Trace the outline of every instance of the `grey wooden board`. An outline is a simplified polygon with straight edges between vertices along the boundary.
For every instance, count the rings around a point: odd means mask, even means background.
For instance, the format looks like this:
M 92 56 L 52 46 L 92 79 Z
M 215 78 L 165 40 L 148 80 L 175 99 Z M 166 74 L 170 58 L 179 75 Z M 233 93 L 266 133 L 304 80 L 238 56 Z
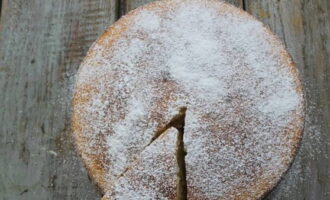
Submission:
M 69 113 L 72 76 L 76 71 L 89 46 L 116 18 L 116 1 L 102 0 L 4 0 L 0 31 L 0 153 L 0 200 L 32 199 L 84 199 L 89 200 L 101 198 L 93 184 L 89 181 L 86 171 L 74 150 L 69 134 Z
M 103 31 L 108 26 L 116 20 L 117 16 L 153 0 L 28 0 L 4 0 L 1 13 L 0 34 L 0 200 L 23 199 L 100 199 L 100 194 L 90 181 L 80 159 L 75 152 L 69 133 L 70 100 L 74 75 L 89 46 Z M 269 26 L 284 42 L 301 72 L 306 92 L 307 117 L 303 142 L 299 154 L 292 167 L 277 188 L 265 199 L 301 200 L 330 199 L 329 133 L 330 119 L 330 62 L 329 58 L 330 46 L 329 38 L 330 32 L 330 2 L 326 0 L 230 0 L 237 6 L 242 7 L 244 3 L 247 10 Z

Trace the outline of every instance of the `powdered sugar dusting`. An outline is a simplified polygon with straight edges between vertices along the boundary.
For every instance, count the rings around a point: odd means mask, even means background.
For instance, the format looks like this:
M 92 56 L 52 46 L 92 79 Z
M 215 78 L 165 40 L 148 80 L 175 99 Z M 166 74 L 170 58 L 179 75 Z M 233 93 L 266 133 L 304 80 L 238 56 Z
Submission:
M 164 156 L 164 148 L 155 148 L 147 154 L 143 151 L 156 131 L 163 127 L 176 114 L 179 106 L 187 106 L 185 137 L 188 192 L 188 199 L 233 199 L 237 198 L 252 199 L 260 197 L 276 183 L 292 159 L 300 136 L 303 114 L 302 97 L 296 71 L 292 68 L 291 61 L 278 41 L 261 23 L 239 10 L 222 2 L 201 0 L 164 0 L 134 12 L 123 18 L 110 29 L 110 35 L 105 35 L 92 48 L 80 69 L 76 86 L 76 97 L 74 113 L 81 127 L 76 130 L 89 139 L 81 149 L 91 155 L 104 155 L 103 165 L 106 170 L 109 187 L 104 189 L 116 188 L 116 194 L 143 195 L 149 194 L 152 200 L 155 196 L 155 188 L 140 187 L 137 179 L 126 177 L 118 180 L 118 176 L 130 167 L 134 172 L 136 160 L 145 160 L 152 154 Z M 151 167 L 153 162 L 147 162 L 138 169 L 150 174 L 159 173 L 159 168 Z M 173 166 L 165 161 L 164 166 Z M 163 199 L 173 199 L 167 196 Z
M 176 139 L 177 129 L 171 128 L 164 133 L 161 137 L 140 153 L 140 158 L 132 164 L 130 169 L 122 175 L 110 189 L 106 195 L 109 199 L 136 199 L 140 200 L 147 199 L 174 199 L 176 195 L 175 191 L 176 187 L 176 170 L 175 163 Z M 168 162 L 168 165 L 163 164 Z
M 146 11 L 137 16 L 134 21 L 136 25 L 140 27 L 142 29 L 149 32 L 153 31 L 157 31 L 158 28 L 159 30 L 160 25 L 160 21 L 161 21 L 160 17 L 156 15 L 152 12 Z

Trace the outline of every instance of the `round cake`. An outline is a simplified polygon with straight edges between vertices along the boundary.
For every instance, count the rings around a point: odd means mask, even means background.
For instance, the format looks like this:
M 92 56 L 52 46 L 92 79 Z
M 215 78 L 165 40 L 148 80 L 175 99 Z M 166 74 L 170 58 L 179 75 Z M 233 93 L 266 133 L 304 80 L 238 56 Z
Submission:
M 92 45 L 77 74 L 73 100 L 72 127 L 77 148 L 91 177 L 104 193 L 103 199 L 120 200 L 141 199 L 238 200 L 260 199 L 275 186 L 290 165 L 295 155 L 302 135 L 303 123 L 303 94 L 296 67 L 281 42 L 260 22 L 244 11 L 223 2 L 214 0 L 164 0 L 148 4 L 129 13 L 114 24 Z

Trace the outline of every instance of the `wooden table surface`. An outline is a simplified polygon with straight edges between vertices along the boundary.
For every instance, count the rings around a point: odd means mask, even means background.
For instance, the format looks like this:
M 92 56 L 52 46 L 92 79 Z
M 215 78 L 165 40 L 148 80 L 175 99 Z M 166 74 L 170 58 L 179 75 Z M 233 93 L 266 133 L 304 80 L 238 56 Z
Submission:
M 92 200 L 101 199 L 98 190 L 89 179 L 85 169 L 75 151 L 70 136 L 70 101 L 74 76 L 82 59 L 91 44 L 104 30 L 121 16 L 131 10 L 152 0 L 3 0 L 0 25 L 0 200 L 12 200 L 29 199 L 34 200 L 81 199 Z M 278 186 L 266 199 L 273 200 L 330 200 L 330 28 L 330 0 L 231 0 L 230 2 L 252 14 L 269 26 L 279 37 L 284 42 L 298 67 L 305 87 L 307 114 L 303 141 L 297 157 L 292 167 Z

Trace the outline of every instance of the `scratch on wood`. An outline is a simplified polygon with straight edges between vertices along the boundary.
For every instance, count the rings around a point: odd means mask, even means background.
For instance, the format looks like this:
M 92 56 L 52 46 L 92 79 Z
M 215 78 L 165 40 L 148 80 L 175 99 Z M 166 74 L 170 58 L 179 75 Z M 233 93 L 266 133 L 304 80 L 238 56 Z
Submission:
M 23 195 L 23 194 L 28 192 L 30 190 L 26 189 L 24 190 L 19 194 L 22 195 Z
M 21 148 L 19 153 L 19 157 L 24 163 L 24 164 L 28 165 L 29 164 L 30 156 L 30 152 L 28 148 L 26 146 L 25 140 L 21 145 Z

